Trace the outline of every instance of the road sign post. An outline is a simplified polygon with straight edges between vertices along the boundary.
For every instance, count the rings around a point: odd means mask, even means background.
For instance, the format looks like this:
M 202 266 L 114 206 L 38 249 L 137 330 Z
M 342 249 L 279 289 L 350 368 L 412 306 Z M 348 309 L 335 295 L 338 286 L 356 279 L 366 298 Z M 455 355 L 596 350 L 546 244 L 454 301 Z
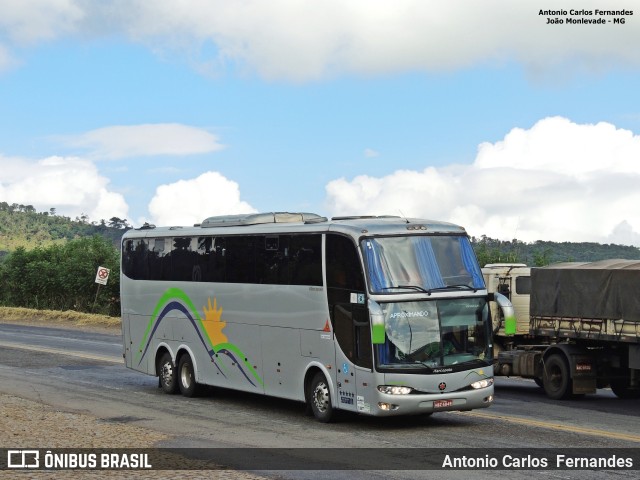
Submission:
M 109 277 L 110 269 L 100 266 L 99 265 L 97 272 L 95 280 L 95 282 L 102 285 L 106 285 Z
M 93 306 L 91 310 L 95 310 L 95 306 L 97 302 L 97 299 L 101 285 L 105 285 L 107 284 L 110 271 L 111 270 L 105 267 L 99 266 L 96 274 L 95 283 L 98 284 Z

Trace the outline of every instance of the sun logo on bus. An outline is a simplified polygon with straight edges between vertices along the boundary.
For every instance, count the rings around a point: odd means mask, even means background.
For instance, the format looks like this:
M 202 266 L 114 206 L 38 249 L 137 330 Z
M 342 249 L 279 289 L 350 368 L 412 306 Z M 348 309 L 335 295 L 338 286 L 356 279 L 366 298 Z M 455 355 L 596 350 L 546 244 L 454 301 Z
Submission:
M 202 323 L 207 334 L 213 346 L 229 342 L 226 336 L 222 331 L 226 325 L 226 322 L 222 321 L 221 317 L 222 315 L 222 307 L 218 308 L 216 298 L 214 297 L 212 306 L 211 298 L 208 299 L 208 306 L 203 307 L 204 318 Z
M 251 385 L 255 386 L 264 384 L 254 365 L 249 361 L 249 357 L 235 344 L 228 341 L 227 337 L 222 331 L 228 322 L 222 321 L 222 307 L 218 307 L 217 298 L 208 299 L 207 305 L 203 307 L 203 316 L 199 313 L 190 297 L 183 290 L 176 288 L 168 288 L 159 299 L 149 320 L 144 334 L 139 345 L 136 359 L 139 366 L 153 344 L 154 337 L 161 323 L 167 318 L 174 318 L 175 312 L 180 312 L 191 324 L 199 340 L 193 340 L 192 348 L 199 341 L 206 350 L 214 366 L 223 377 L 227 378 L 231 371 L 223 363 L 223 359 L 228 359 L 232 367 L 238 370 Z

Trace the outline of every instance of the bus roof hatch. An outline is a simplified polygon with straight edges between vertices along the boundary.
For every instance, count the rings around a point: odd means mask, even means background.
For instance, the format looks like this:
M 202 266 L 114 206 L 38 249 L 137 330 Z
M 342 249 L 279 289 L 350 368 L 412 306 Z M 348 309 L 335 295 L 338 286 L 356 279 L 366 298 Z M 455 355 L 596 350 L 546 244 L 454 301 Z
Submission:
M 327 221 L 327 218 L 311 213 L 268 212 L 268 213 L 245 214 L 217 216 L 207 218 L 201 224 L 202 228 L 229 226 L 240 226 L 273 223 L 293 223 L 297 222 L 306 223 L 317 223 Z

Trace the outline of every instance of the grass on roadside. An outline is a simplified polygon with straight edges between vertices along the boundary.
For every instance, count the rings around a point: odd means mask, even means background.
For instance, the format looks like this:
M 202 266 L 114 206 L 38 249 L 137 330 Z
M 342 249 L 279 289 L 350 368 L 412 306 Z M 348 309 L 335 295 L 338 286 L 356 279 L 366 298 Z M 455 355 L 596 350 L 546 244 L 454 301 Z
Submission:
M 31 309 L 19 307 L 0 307 L 0 321 L 9 322 L 13 321 L 17 322 L 41 325 L 70 325 L 85 326 L 108 327 L 119 327 L 122 320 L 118 317 L 112 317 L 104 315 L 84 313 L 73 311 L 63 311 L 41 310 Z

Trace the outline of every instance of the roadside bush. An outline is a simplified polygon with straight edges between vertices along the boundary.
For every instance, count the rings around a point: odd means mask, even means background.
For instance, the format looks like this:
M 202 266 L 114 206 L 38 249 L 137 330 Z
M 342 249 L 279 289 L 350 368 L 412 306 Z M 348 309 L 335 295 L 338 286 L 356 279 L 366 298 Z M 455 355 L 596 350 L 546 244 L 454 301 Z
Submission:
M 70 241 L 63 245 L 52 245 L 48 247 L 39 247 L 28 251 L 23 248 L 19 248 L 7 255 L 0 265 L 0 304 L 7 306 L 98 313 L 116 316 L 120 314 L 119 295 L 119 252 L 110 241 L 96 235 L 90 238 L 83 238 Z M 108 285 L 101 285 L 99 290 L 95 278 L 99 265 L 111 269 Z

